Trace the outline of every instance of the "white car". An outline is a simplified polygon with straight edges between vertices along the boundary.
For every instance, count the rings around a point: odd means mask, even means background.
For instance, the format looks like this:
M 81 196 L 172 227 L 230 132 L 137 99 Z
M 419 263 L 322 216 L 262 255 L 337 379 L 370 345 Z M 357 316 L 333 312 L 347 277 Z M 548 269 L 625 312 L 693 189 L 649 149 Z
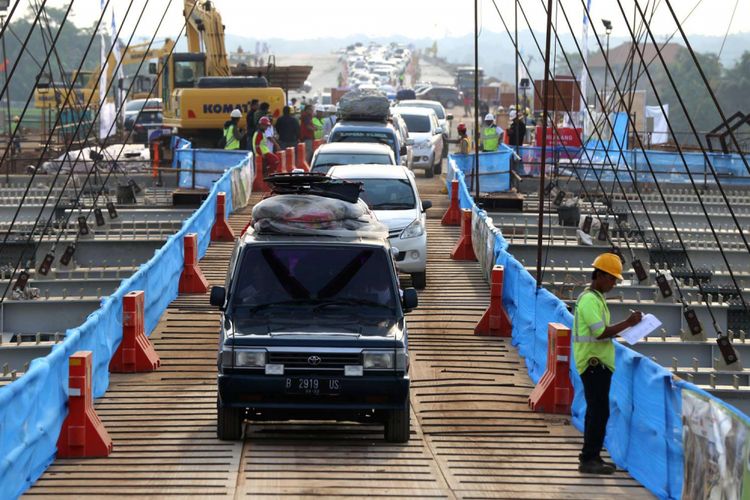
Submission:
M 393 108 L 393 112 L 397 113 L 405 120 L 409 133 L 409 138 L 413 140 L 412 169 L 421 169 L 425 171 L 425 176 L 429 178 L 436 174 L 440 174 L 442 170 L 443 150 L 444 146 L 443 135 L 443 130 L 439 125 L 437 116 L 432 109 L 416 107 L 404 107 L 400 105 Z
M 404 100 L 399 102 L 399 106 L 410 107 L 419 107 L 428 108 L 434 110 L 437 116 L 439 124 L 443 130 L 443 134 L 444 138 L 450 137 L 450 121 L 453 120 L 453 114 L 447 113 L 444 107 L 439 101 L 429 100 Z
M 384 168 L 380 165 L 347 165 L 334 167 L 329 170 L 329 176 L 336 178 L 363 183 L 363 191 L 360 196 L 374 212 L 379 220 L 388 227 L 390 244 L 397 249 L 396 265 L 401 272 L 410 274 L 413 286 L 419 290 L 426 287 L 426 259 L 427 253 L 426 212 L 432 205 L 431 201 L 420 199 L 415 178 L 413 172 L 403 166 L 396 166 L 392 168 Z
M 327 173 L 331 167 L 340 165 L 359 164 L 363 164 L 396 165 L 395 156 L 392 149 L 388 145 L 375 143 L 357 143 L 343 142 L 341 143 L 330 143 L 322 144 L 315 152 L 312 158 L 310 167 L 312 172 L 321 173 Z

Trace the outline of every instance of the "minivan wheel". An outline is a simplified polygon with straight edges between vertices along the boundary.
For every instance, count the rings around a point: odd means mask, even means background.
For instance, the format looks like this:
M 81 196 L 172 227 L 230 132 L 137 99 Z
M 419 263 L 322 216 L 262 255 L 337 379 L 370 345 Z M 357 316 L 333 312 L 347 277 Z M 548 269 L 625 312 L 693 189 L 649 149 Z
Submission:
M 412 286 L 417 289 L 424 289 L 426 286 L 426 272 L 416 272 L 410 274 L 411 278 Z
M 217 403 L 217 435 L 218 439 L 226 441 L 237 441 L 242 439 L 245 410 L 241 408 L 228 407 L 224 407 Z
M 425 177 L 428 178 L 432 178 L 434 174 L 433 173 L 433 166 L 431 166 L 426 169 L 425 170 Z
M 437 162 L 433 167 L 434 174 L 440 175 L 442 171 L 442 165 L 443 159 L 441 158 L 443 157 L 439 158 Z
M 392 410 L 388 412 L 385 420 L 384 437 L 387 442 L 398 443 L 405 443 L 409 441 L 410 435 L 410 406 L 408 398 L 403 409 L 396 410 Z

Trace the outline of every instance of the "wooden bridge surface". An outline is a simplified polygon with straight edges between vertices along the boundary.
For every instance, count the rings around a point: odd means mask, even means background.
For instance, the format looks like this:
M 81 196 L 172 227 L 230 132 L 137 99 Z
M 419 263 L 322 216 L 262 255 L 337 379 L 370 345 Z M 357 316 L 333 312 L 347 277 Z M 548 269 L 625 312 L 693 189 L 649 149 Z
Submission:
M 419 179 L 422 199 L 431 199 L 436 206 L 429 211 L 428 288 L 420 293 L 420 307 L 408 316 L 411 357 L 412 436 L 408 444 L 392 444 L 382 441 L 382 427 L 331 422 L 246 424 L 244 442 L 228 443 L 216 439 L 216 356 L 219 313 L 208 304 L 208 295 L 181 296 L 169 307 L 151 338 L 163 362 L 155 374 L 112 375 L 109 392 L 95 406 L 114 442 L 114 451 L 108 459 L 57 459 L 27 494 L 74 498 L 84 496 L 104 496 L 224 498 L 382 497 L 395 498 L 530 498 L 561 499 L 629 497 L 651 499 L 651 495 L 623 471 L 608 477 L 579 474 L 576 461 L 583 437 L 570 425 L 567 417 L 531 413 L 526 402 L 532 387 L 523 362 L 508 340 L 474 336 L 473 329 L 488 303 L 489 287 L 482 279 L 477 262 L 453 262 L 448 255 L 458 236 L 458 228 L 441 226 L 439 220 L 448 203 L 438 180 Z M 213 243 L 200 265 L 211 284 L 223 283 L 232 243 Z M 238 234 L 249 217 L 249 208 L 231 217 L 230 223 Z

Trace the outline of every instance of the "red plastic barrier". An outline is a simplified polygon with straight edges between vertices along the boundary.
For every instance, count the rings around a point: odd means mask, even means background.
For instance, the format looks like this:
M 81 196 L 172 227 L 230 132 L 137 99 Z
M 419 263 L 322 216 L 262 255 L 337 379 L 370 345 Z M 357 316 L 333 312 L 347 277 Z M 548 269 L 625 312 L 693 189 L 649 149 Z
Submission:
M 306 147 L 303 141 L 302 143 L 297 144 L 296 149 L 296 167 L 305 171 L 308 172 L 310 168 L 306 160 Z
M 512 325 L 502 303 L 504 271 L 502 266 L 497 265 L 492 268 L 491 275 L 490 304 L 475 328 L 475 335 L 482 335 L 504 337 L 511 337 Z
M 263 162 L 263 158 L 257 154 L 255 157 L 255 172 L 253 184 L 252 189 L 255 192 L 266 192 L 270 190 L 264 181 Z
M 208 290 L 208 283 L 198 264 L 198 247 L 197 234 L 191 233 L 184 236 L 184 266 L 179 283 L 179 293 L 206 293 Z
M 98 416 L 93 406 L 92 385 L 92 376 L 93 353 L 89 351 L 78 351 L 69 358 L 69 382 L 68 413 L 63 424 L 57 443 L 57 457 L 62 458 L 102 457 L 109 456 L 113 448 L 112 440 Z
M 313 152 L 315 152 L 325 141 L 322 139 L 317 139 L 313 141 Z
M 473 248 L 471 231 L 472 227 L 472 212 L 468 209 L 463 209 L 461 212 L 461 235 L 450 256 L 452 260 L 477 261 Z
M 571 330 L 560 323 L 548 323 L 548 351 L 546 371 L 529 397 L 528 402 L 533 411 L 563 414 L 570 414 L 574 391 L 569 377 L 571 346 Z
M 160 359 L 149 339 L 145 336 L 144 315 L 144 291 L 133 291 L 126 294 L 123 298 L 123 338 L 110 363 L 110 372 L 117 373 L 131 373 L 150 372 L 156 370 L 160 365 Z
M 284 151 L 286 151 L 287 161 L 287 171 L 290 172 L 294 170 L 297 166 L 296 152 L 294 147 L 289 147 Z
M 441 223 L 442 225 L 457 226 L 461 224 L 461 217 L 459 195 L 459 180 L 451 180 L 451 198 L 449 207 L 442 218 Z

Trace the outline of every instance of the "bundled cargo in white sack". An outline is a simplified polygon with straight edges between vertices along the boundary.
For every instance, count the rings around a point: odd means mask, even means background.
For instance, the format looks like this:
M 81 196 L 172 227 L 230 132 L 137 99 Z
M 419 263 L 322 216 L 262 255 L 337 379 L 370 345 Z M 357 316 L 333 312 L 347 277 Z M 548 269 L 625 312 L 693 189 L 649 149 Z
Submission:
M 268 233 L 319 236 L 388 238 L 388 228 L 380 223 L 362 200 L 352 203 L 338 199 L 314 195 L 302 195 L 287 194 L 269 197 L 255 205 L 252 212 L 254 230 L 259 233 Z
M 338 111 L 342 120 L 357 121 L 376 121 L 385 122 L 390 114 L 390 103 L 385 94 L 377 90 L 353 90 L 343 95 L 338 102 Z

